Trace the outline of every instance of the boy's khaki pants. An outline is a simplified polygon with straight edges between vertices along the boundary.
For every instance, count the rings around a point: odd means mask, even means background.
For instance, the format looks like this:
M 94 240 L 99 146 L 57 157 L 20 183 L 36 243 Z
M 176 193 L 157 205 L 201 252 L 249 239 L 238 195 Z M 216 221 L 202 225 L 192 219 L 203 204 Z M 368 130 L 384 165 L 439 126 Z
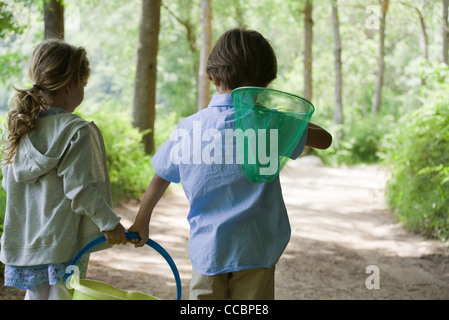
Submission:
M 274 300 L 274 284 L 275 266 L 268 268 L 258 268 L 220 274 L 209 276 L 201 274 L 193 268 L 192 271 L 192 279 L 190 285 L 190 290 L 189 299 L 194 300 Z

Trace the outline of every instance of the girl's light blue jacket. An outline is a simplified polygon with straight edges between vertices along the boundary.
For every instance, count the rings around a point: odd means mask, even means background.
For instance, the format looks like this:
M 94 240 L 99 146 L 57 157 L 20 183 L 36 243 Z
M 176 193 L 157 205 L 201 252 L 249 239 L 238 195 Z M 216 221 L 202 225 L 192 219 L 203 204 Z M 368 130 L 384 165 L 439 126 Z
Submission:
M 0 260 L 5 264 L 16 266 L 30 266 L 69 262 L 85 244 L 102 234 L 101 232 L 115 228 L 120 219 L 111 208 L 112 200 L 103 139 L 98 127 L 92 122 L 88 122 L 73 114 L 62 113 L 38 119 L 36 128 L 22 138 L 17 150 L 14 162 L 2 168 L 3 174 L 2 186 L 7 191 L 7 199 L 3 234 L 1 240 Z

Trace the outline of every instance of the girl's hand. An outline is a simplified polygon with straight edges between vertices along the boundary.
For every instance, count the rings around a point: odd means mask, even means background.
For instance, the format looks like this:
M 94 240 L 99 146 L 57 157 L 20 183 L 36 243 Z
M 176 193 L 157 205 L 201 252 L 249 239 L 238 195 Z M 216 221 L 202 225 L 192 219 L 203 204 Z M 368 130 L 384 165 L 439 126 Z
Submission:
M 125 234 L 125 229 L 121 223 L 120 223 L 112 230 L 106 231 L 104 232 L 106 239 L 107 242 L 112 245 L 117 244 L 125 244 L 129 241 L 128 240 Z

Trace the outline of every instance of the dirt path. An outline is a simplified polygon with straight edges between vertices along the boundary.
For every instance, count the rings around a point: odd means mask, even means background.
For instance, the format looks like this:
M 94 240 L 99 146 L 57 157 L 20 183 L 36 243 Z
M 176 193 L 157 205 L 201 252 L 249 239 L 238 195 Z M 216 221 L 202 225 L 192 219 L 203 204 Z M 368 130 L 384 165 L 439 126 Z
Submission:
M 294 299 L 449 299 L 449 255 L 448 245 L 432 241 L 427 241 L 418 236 L 407 233 L 386 209 L 384 199 L 384 188 L 387 177 L 384 171 L 375 166 L 356 168 L 329 168 L 306 165 L 306 161 L 302 162 L 290 162 L 291 166 L 285 171 L 282 179 L 285 201 L 289 210 L 292 228 L 292 239 L 278 267 L 277 288 L 277 298 Z M 379 268 L 379 289 L 368 290 L 364 282 L 371 273 L 366 274 L 366 267 L 373 264 Z
M 383 190 L 387 178 L 385 172 L 376 166 L 368 166 L 357 168 L 330 168 L 322 166 L 313 158 L 304 158 L 295 162 L 291 161 L 282 173 L 281 179 L 292 228 L 292 239 L 277 266 L 276 277 L 276 299 L 449 299 L 449 253 L 448 244 L 430 241 L 408 233 L 395 221 L 391 213 L 385 208 Z M 169 267 L 161 257 L 149 248 L 137 249 L 127 245 L 92 254 L 88 278 L 101 280 L 120 288 L 145 292 L 163 299 L 173 299 L 175 295 L 175 284 Z M 150 231 L 154 240 L 158 242 L 171 254 L 179 269 L 183 286 L 183 299 L 187 299 L 191 268 L 187 250 L 189 228 L 186 219 L 188 204 L 180 187 L 175 185 L 170 193 L 166 194 L 155 210 Z M 122 217 L 125 228 L 131 224 L 138 209 L 138 203 L 130 202 L 120 206 L 117 210 Z M 379 289 L 368 289 L 365 283 L 371 273 L 366 273 L 366 268 L 371 265 L 378 267 Z

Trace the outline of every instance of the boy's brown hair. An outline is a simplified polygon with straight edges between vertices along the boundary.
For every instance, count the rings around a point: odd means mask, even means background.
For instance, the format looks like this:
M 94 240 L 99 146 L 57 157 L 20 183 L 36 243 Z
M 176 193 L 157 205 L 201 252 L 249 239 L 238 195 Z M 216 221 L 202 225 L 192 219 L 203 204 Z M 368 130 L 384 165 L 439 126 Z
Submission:
M 277 77 L 277 60 L 273 49 L 267 40 L 257 31 L 242 29 L 233 29 L 224 33 L 219 39 L 210 53 L 206 69 L 209 79 L 213 77 L 223 85 L 226 89 L 231 90 L 243 86 L 252 86 L 265 87 Z

